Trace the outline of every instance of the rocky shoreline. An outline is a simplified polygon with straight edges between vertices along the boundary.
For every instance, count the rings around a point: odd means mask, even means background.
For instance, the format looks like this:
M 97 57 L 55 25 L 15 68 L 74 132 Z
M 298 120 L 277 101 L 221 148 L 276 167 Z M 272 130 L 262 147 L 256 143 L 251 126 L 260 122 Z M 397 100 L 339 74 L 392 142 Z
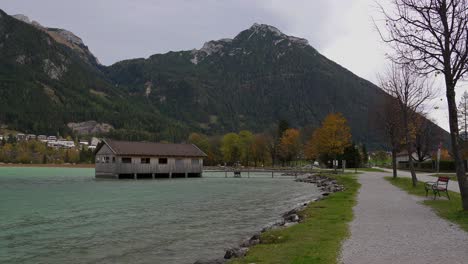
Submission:
M 324 176 L 319 173 L 316 174 L 306 173 L 294 180 L 297 182 L 316 184 L 321 191 L 321 197 L 312 200 L 301 204 L 289 211 L 283 214 L 282 215 L 280 220 L 267 225 L 248 239 L 239 244 L 239 246 L 227 249 L 223 258 L 208 260 L 199 260 L 193 263 L 196 264 L 221 264 L 235 258 L 244 257 L 251 247 L 262 243 L 261 238 L 261 234 L 272 229 L 285 228 L 299 223 L 303 220 L 300 216 L 299 212 L 305 209 L 311 202 L 315 202 L 322 199 L 332 193 L 339 192 L 344 190 L 344 186 L 337 183 L 337 181 L 328 177 Z

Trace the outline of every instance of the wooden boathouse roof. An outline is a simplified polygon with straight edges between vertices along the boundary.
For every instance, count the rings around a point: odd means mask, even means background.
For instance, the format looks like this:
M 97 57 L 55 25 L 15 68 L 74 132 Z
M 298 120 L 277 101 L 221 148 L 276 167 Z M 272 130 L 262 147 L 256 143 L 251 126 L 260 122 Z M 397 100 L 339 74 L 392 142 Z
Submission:
M 124 156 L 152 156 L 175 157 L 206 157 L 207 155 L 196 146 L 192 144 L 179 144 L 165 143 L 143 142 L 121 141 L 106 139 L 102 141 L 110 148 L 115 155 Z M 96 150 L 96 154 L 99 151 L 100 147 Z

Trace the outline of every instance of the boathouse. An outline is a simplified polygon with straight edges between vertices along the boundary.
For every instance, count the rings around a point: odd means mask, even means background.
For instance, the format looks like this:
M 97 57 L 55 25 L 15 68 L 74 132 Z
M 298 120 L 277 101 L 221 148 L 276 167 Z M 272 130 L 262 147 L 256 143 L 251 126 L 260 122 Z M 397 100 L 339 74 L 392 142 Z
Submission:
M 203 169 L 203 160 L 207 155 L 193 144 L 176 144 L 144 142 L 119 141 L 106 139 L 102 141 L 95 151 L 96 155 L 96 165 L 95 174 L 96 178 L 136 179 L 174 178 L 201 177 Z

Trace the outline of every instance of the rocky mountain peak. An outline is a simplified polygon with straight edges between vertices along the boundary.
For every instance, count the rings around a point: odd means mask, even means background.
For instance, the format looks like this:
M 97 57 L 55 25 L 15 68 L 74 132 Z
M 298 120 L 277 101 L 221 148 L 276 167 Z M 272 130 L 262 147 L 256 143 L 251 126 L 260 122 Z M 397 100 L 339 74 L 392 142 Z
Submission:
M 282 32 L 277 28 L 271 25 L 254 23 L 249 29 L 240 33 L 236 38 L 242 38 L 246 35 L 248 40 L 255 36 L 258 38 L 263 39 L 268 37 L 273 39 L 275 45 L 283 41 L 287 41 L 288 43 L 295 44 L 299 45 L 304 47 L 309 45 L 308 41 L 305 39 L 287 35 Z
M 283 33 L 278 29 L 276 27 L 265 24 L 254 23 L 249 29 L 251 31 L 253 31 L 253 34 L 262 32 L 263 33 L 271 33 L 276 36 L 285 36 L 285 34 Z
M 16 19 L 26 23 L 29 24 L 39 27 L 43 28 L 42 27 L 42 25 L 36 21 L 33 21 L 29 19 L 29 17 L 23 14 L 15 14 L 17 15 L 12 15 L 12 17 Z
M 24 22 L 30 24 L 31 22 L 28 16 L 21 14 L 15 14 L 17 15 L 12 15 L 12 17 Z
M 85 46 L 85 45 L 81 38 L 77 36 L 73 33 L 67 30 L 63 29 L 48 28 L 49 31 L 53 31 L 57 33 L 61 36 L 66 40 L 71 43 L 78 46 Z
M 82 57 L 90 63 L 99 65 L 100 63 L 96 57 L 91 53 L 80 37 L 77 36 L 73 33 L 67 30 L 58 28 L 50 28 L 42 26 L 39 22 L 33 21 L 27 16 L 23 14 L 18 14 L 10 16 L 16 19 L 25 23 L 32 25 L 41 30 L 45 32 L 53 39 L 59 43 L 65 45 L 74 50 L 78 51 Z
M 257 45 L 259 40 L 269 46 L 270 45 L 289 49 L 295 46 L 302 48 L 309 46 L 309 42 L 305 39 L 287 35 L 283 33 L 277 28 L 273 26 L 265 24 L 254 23 L 251 27 L 241 32 L 233 39 L 226 38 L 218 40 L 207 41 L 200 50 L 195 49 L 191 52 L 193 57 L 189 60 L 195 65 L 210 56 L 215 55 L 223 56 L 248 55 L 252 53 L 246 46 L 245 44 L 250 45 Z M 285 54 L 283 51 L 278 58 Z

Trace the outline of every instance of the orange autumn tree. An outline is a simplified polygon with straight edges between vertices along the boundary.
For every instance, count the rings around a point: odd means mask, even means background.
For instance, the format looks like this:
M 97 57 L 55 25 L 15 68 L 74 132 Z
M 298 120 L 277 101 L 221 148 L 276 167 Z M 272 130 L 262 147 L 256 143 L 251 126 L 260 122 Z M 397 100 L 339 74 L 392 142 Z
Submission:
M 321 155 L 325 154 L 335 158 L 339 155 L 343 154 L 345 148 L 351 146 L 351 135 L 350 128 L 347 123 L 347 121 L 341 113 L 331 113 L 324 119 L 320 127 L 315 130 L 312 135 L 305 148 L 305 157 L 310 160 L 315 160 Z
M 299 154 L 301 150 L 301 147 L 300 134 L 299 130 L 292 128 L 291 128 L 284 131 L 282 136 L 280 139 L 279 150 L 279 154 L 283 162 L 289 162 L 295 160 L 295 159 Z

